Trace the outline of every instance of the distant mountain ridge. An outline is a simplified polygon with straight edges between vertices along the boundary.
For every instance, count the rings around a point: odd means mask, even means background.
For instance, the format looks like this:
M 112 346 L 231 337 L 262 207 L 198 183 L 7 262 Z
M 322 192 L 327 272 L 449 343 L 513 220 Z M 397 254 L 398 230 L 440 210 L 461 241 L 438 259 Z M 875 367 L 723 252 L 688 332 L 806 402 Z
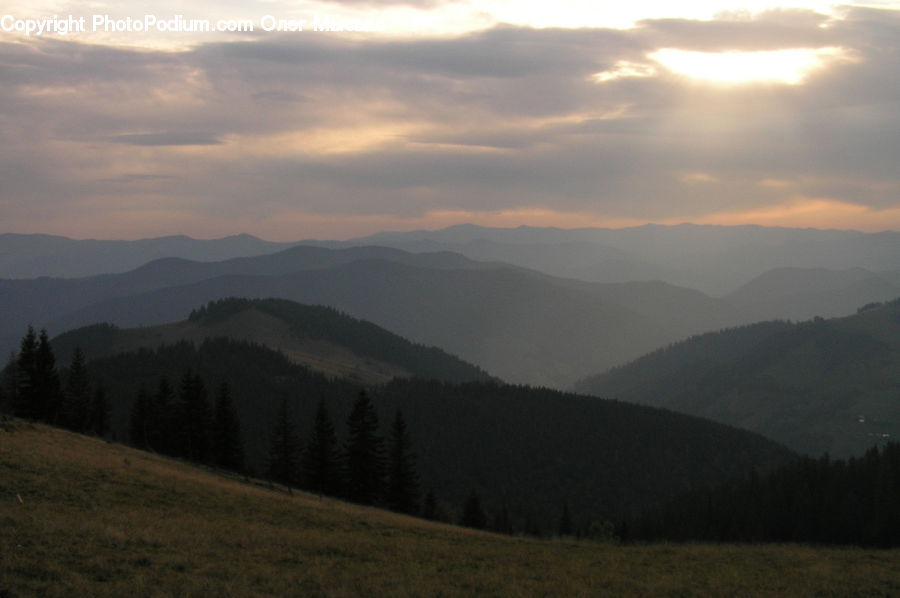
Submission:
M 209 240 L 200 240 L 181 235 L 135 240 L 77 240 L 55 235 L 0 233 L 0 278 L 36 278 L 41 276 L 74 278 L 109 273 L 116 273 L 131 270 L 153 260 L 168 257 L 178 257 L 206 261 L 213 261 L 271 253 L 295 244 L 265 241 L 250 235 L 242 234 Z
M 480 262 L 447 252 L 416 254 L 388 248 L 360 247 L 337 249 L 299 246 L 271 255 L 207 263 L 175 259 L 159 260 L 128 273 L 71 280 L 0 281 L 0 307 L 8 316 L 0 325 L 8 349 L 13 348 L 28 323 L 49 328 L 52 334 L 101 321 L 127 327 L 154 325 L 177 320 L 198 305 L 225 297 L 284 298 L 302 303 L 327 305 L 371 322 L 418 343 L 440 347 L 508 381 L 562 387 L 596 371 L 616 365 L 692 333 L 734 324 L 742 320 L 728 304 L 694 291 L 661 283 L 599 284 L 557 278 L 513 266 Z
M 626 366 L 583 380 L 575 388 L 581 392 L 667 408 L 756 431 L 795 450 L 816 456 L 826 451 L 838 456 L 859 455 L 873 444 L 900 437 L 900 402 L 896 399 L 900 381 L 900 299 L 883 304 L 875 304 L 852 316 L 827 320 L 820 318 L 800 323 L 768 322 L 697 336 L 645 356 Z
M 281 299 L 244 299 L 231 298 L 213 302 L 193 311 L 188 319 L 158 326 L 124 329 L 107 324 L 96 324 L 64 333 L 53 339 L 53 346 L 60 352 L 59 359 L 66 361 L 76 346 L 95 358 L 142 349 L 150 349 L 185 341 L 199 343 L 211 338 L 227 338 L 254 343 L 282 352 L 291 361 L 327 375 L 345 378 L 364 384 L 382 384 L 396 377 L 415 377 L 453 382 L 490 381 L 491 377 L 482 370 L 436 348 L 414 344 L 373 324 L 348 316 L 328 307 L 301 304 Z

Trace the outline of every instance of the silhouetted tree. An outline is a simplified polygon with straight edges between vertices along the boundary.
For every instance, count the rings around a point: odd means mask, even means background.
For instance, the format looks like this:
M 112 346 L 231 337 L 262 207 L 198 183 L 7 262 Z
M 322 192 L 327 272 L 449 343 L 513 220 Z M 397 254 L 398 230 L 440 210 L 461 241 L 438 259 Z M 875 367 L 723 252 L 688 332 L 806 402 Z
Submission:
M 387 504 L 390 509 L 401 513 L 414 514 L 418 509 L 418 476 L 416 471 L 409 433 L 401 412 L 398 408 L 391 430 L 389 449 L 388 480 Z
M 472 491 L 464 503 L 463 510 L 459 522 L 460 525 L 477 529 L 485 529 L 487 522 L 487 518 L 479 497 L 475 491 Z
M 568 502 L 564 503 L 562 512 L 559 521 L 557 529 L 557 536 L 571 536 L 574 532 Z
M 302 461 L 303 479 L 305 487 L 314 492 L 321 494 L 335 495 L 340 492 L 340 465 L 338 447 L 334 426 L 330 417 L 324 397 L 318 403 L 313 426 L 309 441 L 304 452 Z
M 349 500 L 363 504 L 374 504 L 379 501 L 383 492 L 384 478 L 383 441 L 378 434 L 378 416 L 366 392 L 361 390 L 347 421 L 348 437 L 344 452 L 346 495 Z
M 189 370 L 183 376 L 180 388 L 177 412 L 180 423 L 180 441 L 179 454 L 190 460 L 200 462 L 207 462 L 210 458 L 210 433 L 212 421 L 211 412 L 205 386 L 201 379 Z
M 436 497 L 432 488 L 426 494 L 423 505 L 422 517 L 429 520 L 438 520 L 438 509 Z
M 130 440 L 133 446 L 142 449 L 151 449 L 150 441 L 152 420 L 153 401 L 142 385 L 138 390 L 137 395 L 132 407 L 130 418 Z
M 499 533 L 510 534 L 514 533 L 514 529 L 506 501 L 504 500 L 501 504 L 500 509 L 496 511 L 493 521 L 491 525 L 491 529 Z
M 271 437 L 267 474 L 271 480 L 284 484 L 289 487 L 296 487 L 299 468 L 299 441 L 294 423 L 291 416 L 287 397 L 283 395 L 275 420 Z
M 232 400 L 230 390 L 227 382 L 223 381 L 220 385 L 216 398 L 212 430 L 213 456 L 214 464 L 219 467 L 235 471 L 241 471 L 244 466 L 244 452 L 239 419 Z
M 80 432 L 87 431 L 89 424 L 89 419 L 91 403 L 91 387 L 84 356 L 80 347 L 76 347 L 73 352 L 71 363 L 69 367 L 58 420 L 60 426 Z
M 104 437 L 109 430 L 110 406 L 106 397 L 106 391 L 103 385 L 98 384 L 95 389 L 90 404 L 88 414 L 87 427 L 86 431 L 99 437 Z

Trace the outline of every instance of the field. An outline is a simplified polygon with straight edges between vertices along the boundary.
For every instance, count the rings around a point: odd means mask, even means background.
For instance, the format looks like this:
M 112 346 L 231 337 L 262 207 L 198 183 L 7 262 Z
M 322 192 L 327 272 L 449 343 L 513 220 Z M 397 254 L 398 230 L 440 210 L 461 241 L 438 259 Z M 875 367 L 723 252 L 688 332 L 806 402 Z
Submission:
M 674 545 L 624 546 L 558 539 L 542 540 L 500 536 L 433 523 L 296 492 L 291 495 L 230 476 L 55 429 L 16 421 L 0 426 L 0 598 L 92 596 L 129 597 L 239 597 L 270 596 L 326 597 L 553 596 L 900 596 L 900 550 L 886 551 L 798 546 Z

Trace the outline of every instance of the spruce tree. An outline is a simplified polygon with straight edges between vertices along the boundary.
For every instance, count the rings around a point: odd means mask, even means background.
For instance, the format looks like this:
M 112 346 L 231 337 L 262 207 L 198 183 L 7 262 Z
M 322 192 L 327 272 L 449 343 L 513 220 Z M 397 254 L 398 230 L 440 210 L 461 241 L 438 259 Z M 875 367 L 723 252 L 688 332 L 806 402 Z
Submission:
M 362 504 L 376 504 L 383 494 L 384 478 L 383 440 L 378 434 L 378 417 L 373 405 L 365 391 L 361 391 L 347 420 L 348 436 L 344 452 L 344 458 L 346 486 L 346 496 L 349 500 Z
M 109 430 L 110 406 L 106 396 L 106 391 L 103 385 L 99 384 L 96 387 L 90 402 L 86 431 L 99 437 L 104 437 Z
M 267 472 L 270 479 L 290 487 L 296 487 L 299 467 L 299 441 L 294 423 L 291 417 L 287 396 L 283 396 L 277 413 L 272 432 Z
M 201 462 L 208 462 L 210 458 L 210 436 L 212 421 L 212 416 L 205 386 L 201 378 L 188 370 L 183 376 L 180 388 L 177 415 L 180 420 L 180 447 L 179 454 L 192 461 Z
M 130 418 L 130 438 L 131 444 L 137 448 L 146 450 L 152 448 L 150 444 L 150 428 L 152 417 L 151 413 L 153 409 L 152 400 L 146 392 L 145 388 L 142 385 L 138 390 L 137 396 L 132 408 Z
M 18 371 L 17 358 L 15 352 L 11 352 L 6 366 L 3 371 L 2 381 L 0 381 L 0 388 L 2 388 L 2 393 L 3 399 L 0 403 L 0 411 L 11 414 L 15 413 L 17 403 L 18 385 Z
M 58 423 L 63 427 L 79 432 L 88 431 L 91 402 L 91 388 L 84 356 L 79 346 L 73 352 L 72 359 L 68 372 Z
M 62 398 L 62 393 L 59 375 L 56 365 L 56 361 L 46 329 L 42 329 L 38 337 L 38 344 L 35 356 L 35 368 L 39 413 L 39 419 L 52 424 L 57 424 Z
M 387 503 L 390 509 L 401 513 L 412 514 L 416 513 L 418 509 L 418 476 L 415 469 L 414 456 L 411 446 L 411 439 L 401 412 L 398 408 L 391 430 L 389 450 Z
M 430 520 L 439 520 L 439 515 L 436 497 L 432 488 L 426 494 L 423 505 L 422 518 Z
M 213 446 L 214 462 L 216 466 L 235 471 L 242 471 L 244 464 L 244 454 L 239 419 L 233 403 L 227 382 L 223 381 L 220 385 L 216 398 L 213 425 Z
M 147 448 L 171 456 L 181 456 L 179 443 L 180 435 L 178 428 L 178 420 L 176 410 L 176 399 L 174 391 L 167 377 L 161 375 L 156 392 L 151 399 L 146 430 L 146 436 Z
M 340 490 L 340 466 L 337 440 L 334 428 L 324 398 L 319 401 L 316 412 L 314 424 L 310 438 L 303 455 L 302 465 L 304 486 L 311 491 L 319 494 L 336 495 Z
M 17 416 L 29 419 L 40 419 L 44 408 L 40 403 L 39 388 L 37 377 L 37 355 L 38 343 L 37 336 L 32 326 L 29 324 L 26 335 L 22 339 L 16 365 L 16 380 L 17 388 L 13 412 Z
M 564 502 L 562 513 L 558 524 L 557 535 L 562 537 L 567 536 L 573 536 L 573 526 L 570 512 L 567 501 L 565 504 Z
M 472 491 L 464 503 L 463 510 L 459 522 L 460 525 L 477 529 L 485 529 L 487 522 L 487 517 L 481 503 L 479 496 L 475 491 Z

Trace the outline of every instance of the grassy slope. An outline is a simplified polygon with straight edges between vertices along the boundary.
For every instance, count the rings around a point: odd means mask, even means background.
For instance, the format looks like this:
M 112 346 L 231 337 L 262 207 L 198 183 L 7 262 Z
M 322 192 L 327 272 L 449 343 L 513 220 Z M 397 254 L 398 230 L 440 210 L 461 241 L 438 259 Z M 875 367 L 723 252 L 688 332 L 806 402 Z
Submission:
M 40 426 L 17 423 L 10 429 L 0 428 L 0 596 L 180 596 L 568 596 L 880 596 L 900 593 L 900 552 L 782 546 L 614 546 L 562 540 L 544 541 L 497 536 L 413 519 L 298 493 L 290 496 L 117 445 Z

